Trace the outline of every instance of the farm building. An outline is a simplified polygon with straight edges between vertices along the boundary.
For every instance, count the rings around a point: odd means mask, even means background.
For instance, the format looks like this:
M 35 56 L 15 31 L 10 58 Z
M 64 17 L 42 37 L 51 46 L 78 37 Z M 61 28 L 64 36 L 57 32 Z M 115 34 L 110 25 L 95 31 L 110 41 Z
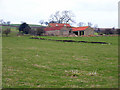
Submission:
M 72 27 L 68 24 L 62 23 L 64 24 L 58 23 L 50 23 L 47 25 L 49 26 L 44 29 L 45 33 L 45 35 L 54 35 L 52 36 L 61 35 L 69 35 L 70 31 L 70 27 Z
M 45 35 L 50 35 L 54 36 L 59 35 L 69 35 L 70 30 L 71 29 L 66 27 L 60 26 L 56 26 L 58 27 L 48 27 L 44 29 L 45 31 Z
M 55 27 L 59 26 L 66 27 L 71 27 L 70 24 L 62 23 L 50 23 L 49 22 L 48 27 Z
M 89 35 L 94 35 L 94 29 L 89 26 L 84 26 L 86 27 L 74 27 L 72 28 L 72 32 L 79 36 L 84 35 L 88 36 Z
M 79 36 L 84 35 L 94 35 L 94 29 L 89 26 L 83 27 L 72 27 L 68 24 L 64 24 L 63 22 L 63 24 L 59 23 L 49 23 L 48 27 L 44 29 L 45 31 L 45 35 L 66 35 L 75 34 Z

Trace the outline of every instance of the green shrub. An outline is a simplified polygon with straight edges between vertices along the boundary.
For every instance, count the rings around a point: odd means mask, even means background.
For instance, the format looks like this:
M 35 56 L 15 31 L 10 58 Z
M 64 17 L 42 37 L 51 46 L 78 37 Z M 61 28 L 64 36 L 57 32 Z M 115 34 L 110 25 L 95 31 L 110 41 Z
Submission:
M 10 35 L 11 30 L 12 29 L 8 28 L 7 29 L 3 31 L 3 35 L 4 33 L 7 37 L 9 33 Z
M 42 33 L 45 33 L 44 29 L 42 28 L 37 28 L 36 33 L 36 35 L 40 36 L 44 34 Z

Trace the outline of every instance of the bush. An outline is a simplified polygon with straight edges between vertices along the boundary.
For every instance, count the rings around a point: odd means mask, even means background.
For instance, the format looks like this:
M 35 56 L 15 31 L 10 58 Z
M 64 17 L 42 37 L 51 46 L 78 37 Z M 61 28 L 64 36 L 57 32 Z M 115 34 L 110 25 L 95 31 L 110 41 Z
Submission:
M 3 35 L 4 33 L 7 37 L 10 32 L 11 32 L 10 28 L 7 28 L 7 29 L 3 31 Z
M 36 33 L 36 35 L 40 35 L 39 36 L 43 35 L 44 32 L 45 34 L 44 28 L 40 27 L 42 28 L 37 28 Z
M 27 27 L 24 28 L 23 31 L 24 34 L 29 34 L 31 28 L 27 26 Z
M 36 30 L 34 29 L 30 29 L 29 34 L 32 35 L 36 35 Z
M 30 29 L 31 29 L 29 25 L 25 23 L 22 23 L 19 27 L 19 32 L 23 31 L 24 34 L 29 34 Z
M 104 35 L 105 34 L 109 35 L 107 34 L 113 34 L 113 31 L 110 29 L 105 29 Z
M 117 34 L 120 35 L 120 29 L 117 29 Z
M 98 35 L 98 33 L 94 33 L 94 35 Z

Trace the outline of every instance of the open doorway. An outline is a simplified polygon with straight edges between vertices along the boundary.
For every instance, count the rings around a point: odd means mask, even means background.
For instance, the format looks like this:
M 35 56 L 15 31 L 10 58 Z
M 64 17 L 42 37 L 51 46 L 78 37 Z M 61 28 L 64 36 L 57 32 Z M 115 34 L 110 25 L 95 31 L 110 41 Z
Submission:
M 84 31 L 80 31 L 80 36 L 83 35 L 84 35 Z
M 81 35 L 79 36 L 84 35 L 84 31 L 75 31 L 77 32 L 72 32 L 76 35 Z
M 78 32 L 72 32 L 76 35 L 78 35 Z

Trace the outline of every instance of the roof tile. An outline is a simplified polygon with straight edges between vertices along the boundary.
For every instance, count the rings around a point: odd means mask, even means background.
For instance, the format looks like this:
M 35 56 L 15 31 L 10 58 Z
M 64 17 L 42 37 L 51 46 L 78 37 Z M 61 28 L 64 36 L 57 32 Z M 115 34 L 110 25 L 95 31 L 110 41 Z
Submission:
M 59 26 L 57 27 L 47 27 L 43 30 L 48 31 L 59 30 L 63 28 L 63 26 Z
M 71 27 L 70 24 L 62 23 L 50 23 L 48 24 L 52 27 L 60 26 L 64 26 Z
M 73 26 L 72 31 L 82 31 L 88 28 L 90 26 L 86 26 L 84 27 L 74 27 Z

